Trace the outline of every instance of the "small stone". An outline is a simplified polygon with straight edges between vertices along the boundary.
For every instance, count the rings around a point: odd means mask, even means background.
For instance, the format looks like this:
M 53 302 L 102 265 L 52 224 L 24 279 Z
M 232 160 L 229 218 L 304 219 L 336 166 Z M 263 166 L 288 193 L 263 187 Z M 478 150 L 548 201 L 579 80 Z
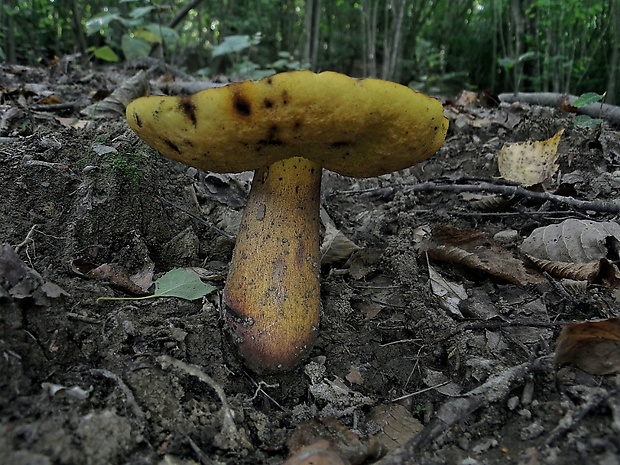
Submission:
M 501 244 L 507 246 L 514 245 L 518 243 L 520 238 L 519 234 L 516 230 L 508 229 L 506 230 L 500 231 L 494 235 L 494 239 Z
M 522 429 L 520 436 L 522 440 L 529 440 L 534 439 L 540 436 L 545 430 L 543 426 L 535 422 L 528 426 Z
M 511 411 L 516 409 L 519 404 L 519 398 L 518 396 L 514 396 L 509 399 L 508 398 L 507 405 L 508 407 Z

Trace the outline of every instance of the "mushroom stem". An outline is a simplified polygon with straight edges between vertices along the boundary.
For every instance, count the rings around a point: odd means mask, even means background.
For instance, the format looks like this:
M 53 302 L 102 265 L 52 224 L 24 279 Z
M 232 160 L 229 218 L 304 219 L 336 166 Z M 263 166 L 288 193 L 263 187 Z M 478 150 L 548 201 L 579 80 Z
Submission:
M 321 165 L 304 158 L 294 157 L 277 162 L 267 167 L 256 170 L 250 194 L 242 219 L 223 295 L 225 325 L 233 342 L 248 366 L 258 372 L 276 372 L 292 368 L 309 352 L 317 334 L 321 308 L 319 276 L 319 221 Z

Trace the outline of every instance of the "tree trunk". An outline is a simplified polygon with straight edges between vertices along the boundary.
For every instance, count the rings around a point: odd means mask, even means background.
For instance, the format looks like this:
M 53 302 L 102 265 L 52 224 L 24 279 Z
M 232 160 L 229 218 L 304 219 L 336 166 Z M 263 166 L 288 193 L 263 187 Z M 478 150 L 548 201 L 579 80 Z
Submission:
M 610 11 L 613 30 L 613 35 L 614 39 L 612 43 L 612 52 L 609 64 L 609 72 L 607 84 L 607 102 L 614 104 L 616 101 L 616 92 L 618 73 L 620 65 L 620 5 L 618 0 L 611 0 Z
M 392 80 L 395 74 L 396 66 L 399 55 L 402 38 L 403 21 L 407 4 L 407 0 L 397 0 L 391 3 L 392 23 L 391 31 L 389 31 L 390 41 L 390 45 L 386 51 L 388 51 L 384 57 L 383 73 L 382 78 L 388 80 Z
M 82 25 L 82 18 L 80 8 L 77 0 L 72 0 L 72 25 L 73 33 L 76 42 L 78 46 L 79 51 L 81 55 L 81 60 L 83 64 L 86 64 L 88 59 L 87 52 L 87 44 L 86 39 Z
M 378 12 L 379 0 L 362 0 L 360 9 L 362 19 L 363 49 L 364 57 L 363 55 L 364 72 L 367 77 L 377 77 L 376 54 L 376 42 L 377 34 Z

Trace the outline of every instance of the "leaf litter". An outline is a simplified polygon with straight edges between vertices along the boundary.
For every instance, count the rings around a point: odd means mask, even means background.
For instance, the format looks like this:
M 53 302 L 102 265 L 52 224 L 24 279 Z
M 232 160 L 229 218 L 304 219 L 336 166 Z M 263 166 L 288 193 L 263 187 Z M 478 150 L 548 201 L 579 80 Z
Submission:
M 567 194 L 581 200 L 611 202 L 618 194 L 618 131 L 605 123 L 594 132 L 574 125 L 574 116 L 540 106 L 492 104 L 481 98 L 464 100 L 459 108 L 446 104 L 452 130 L 444 150 L 417 169 L 379 179 L 352 181 L 325 173 L 326 185 L 350 192 L 345 196 L 327 195 L 323 204 L 342 234 L 362 249 L 321 269 L 324 318 L 318 343 L 306 365 L 321 361 L 325 371 L 314 382 L 300 370 L 272 379 L 244 372 L 221 339 L 217 293 L 197 300 L 167 299 L 95 306 L 93 297 L 111 293 L 107 280 L 82 279 L 64 269 L 73 257 L 139 271 L 149 256 L 159 271 L 189 266 L 214 270 L 222 281 L 234 242 L 179 210 L 163 206 L 159 199 L 165 197 L 212 224 L 233 224 L 243 200 L 243 190 L 234 190 L 225 182 L 217 184 L 217 199 L 200 189 L 201 175 L 165 162 L 129 136 L 123 122 L 101 123 L 70 131 L 53 119 L 41 120 L 24 95 L 19 113 L 4 122 L 2 133 L 18 139 L 2 147 L 2 196 L 0 234 L 8 244 L 21 244 L 34 223 L 40 232 L 17 251 L 23 264 L 68 292 L 42 309 L 30 306 L 31 300 L 0 296 L 1 371 L 6 376 L 0 403 L 4 435 L 0 435 L 0 449 L 29 462 L 158 463 L 282 463 L 292 453 L 286 445 L 297 425 L 329 412 L 336 417 L 355 454 L 370 463 L 401 464 L 419 456 L 421 463 L 500 463 L 570 463 L 582 450 L 595 462 L 617 452 L 617 382 L 614 375 L 586 377 L 569 362 L 562 369 L 562 391 L 556 391 L 551 360 L 561 323 L 618 318 L 616 291 L 596 285 L 577 293 L 548 277 L 535 284 L 521 280 L 519 243 L 535 229 L 569 218 L 605 222 L 614 218 L 572 203 L 543 204 L 546 199 L 518 194 L 506 203 L 477 211 L 454 191 L 413 193 L 402 186 L 443 179 L 484 179 L 497 187 L 497 155 L 508 139 L 542 141 L 565 128 L 556 161 L 545 161 L 537 179 L 554 179 L 553 164 L 559 164 L 561 173 L 581 172 Z M 468 297 L 457 302 L 464 319 L 442 310 L 429 285 L 426 256 L 413 246 L 413 230 L 426 223 L 433 229 L 447 223 L 456 231 L 484 232 L 483 242 L 437 243 L 456 248 L 456 256 L 430 262 L 446 281 L 462 286 Z M 373 407 L 415 392 L 421 393 L 395 402 L 424 427 L 381 459 L 365 454 L 364 441 L 377 433 L 368 416 Z M 234 449 L 217 394 L 180 370 L 162 370 L 156 358 L 163 354 L 184 360 L 208 374 L 224 391 L 243 443 Z M 88 149 L 95 143 L 140 155 L 141 179 L 135 183 L 110 170 Z M 42 378 L 54 386 L 93 386 L 88 398 L 42 395 L 36 387 Z M 462 388 L 462 394 L 449 398 L 426 384 L 428 369 Z M 514 230 L 518 235 L 497 249 L 483 245 L 498 232 Z M 32 136 L 20 138 L 19 123 L 37 120 Z M 54 153 L 38 142 L 52 136 L 60 142 Z M 383 189 L 389 196 L 355 194 L 356 190 Z M 20 79 L 38 82 L 46 79 L 23 70 Z M 148 305 L 149 312 L 133 312 L 137 305 Z M 335 451 L 339 460 L 350 463 L 348 456 Z M 364 376 L 350 376 L 353 366 Z

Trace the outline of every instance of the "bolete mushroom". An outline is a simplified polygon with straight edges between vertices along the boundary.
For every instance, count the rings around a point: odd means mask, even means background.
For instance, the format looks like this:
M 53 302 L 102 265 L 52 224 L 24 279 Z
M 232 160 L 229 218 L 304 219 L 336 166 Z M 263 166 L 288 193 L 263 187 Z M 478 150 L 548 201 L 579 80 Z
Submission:
M 395 83 L 374 79 L 355 79 L 333 72 L 296 71 L 280 74 L 254 82 L 248 81 L 202 91 L 187 97 L 150 96 L 137 99 L 127 106 L 127 119 L 132 129 L 152 147 L 167 157 L 200 169 L 222 173 L 255 170 L 253 183 L 241 223 L 223 294 L 223 320 L 233 342 L 248 366 L 257 372 L 275 372 L 293 368 L 309 352 L 317 335 L 321 310 L 319 272 L 319 219 L 321 172 L 325 168 L 347 176 L 373 177 L 409 167 L 433 155 L 443 143 L 448 126 L 440 101 Z

